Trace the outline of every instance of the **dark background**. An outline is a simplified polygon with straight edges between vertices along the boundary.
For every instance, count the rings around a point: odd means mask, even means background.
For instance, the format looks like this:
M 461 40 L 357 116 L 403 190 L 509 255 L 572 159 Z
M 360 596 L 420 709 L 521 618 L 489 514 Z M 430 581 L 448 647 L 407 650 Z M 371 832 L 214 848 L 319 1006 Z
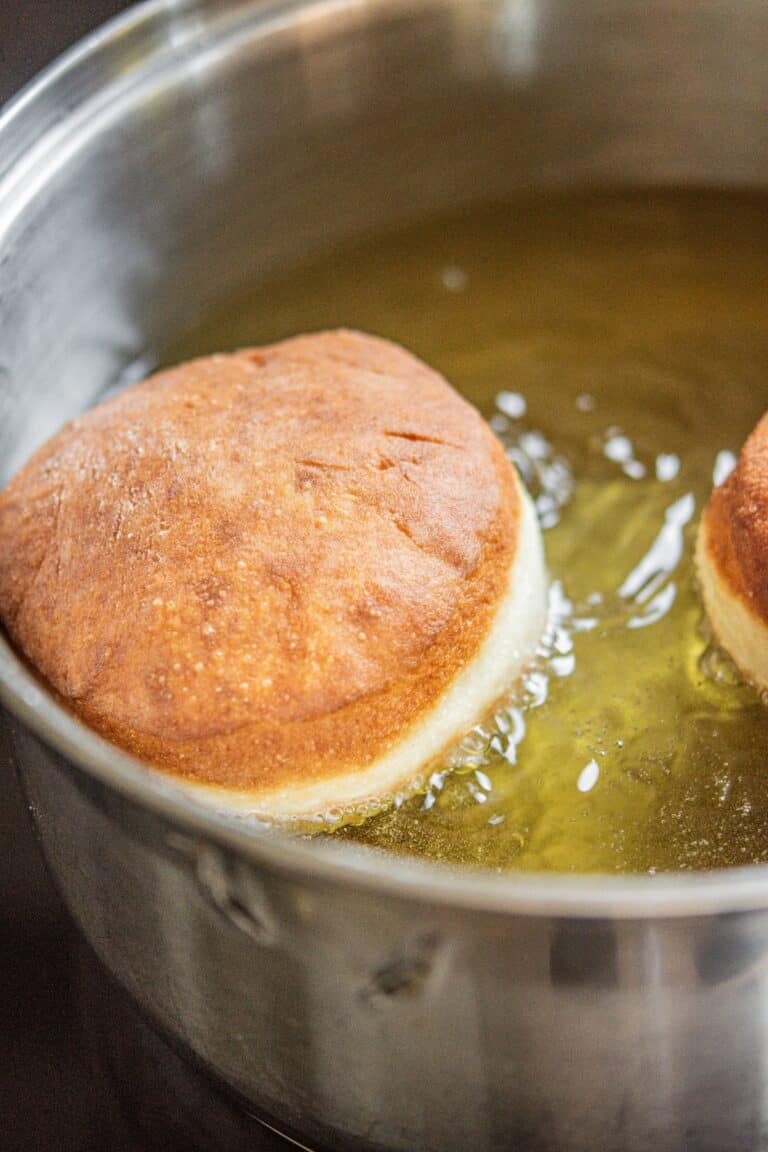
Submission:
M 76 935 L 47 877 L 9 757 L 4 718 L 0 712 L 0 1045 L 0 1151 L 5 1152 L 121 1152 L 135 1149 L 87 1029 L 82 1025 L 80 1011 L 82 953 Z M 114 0 L 0 0 L 0 106 L 50 61 L 91 29 L 130 5 Z

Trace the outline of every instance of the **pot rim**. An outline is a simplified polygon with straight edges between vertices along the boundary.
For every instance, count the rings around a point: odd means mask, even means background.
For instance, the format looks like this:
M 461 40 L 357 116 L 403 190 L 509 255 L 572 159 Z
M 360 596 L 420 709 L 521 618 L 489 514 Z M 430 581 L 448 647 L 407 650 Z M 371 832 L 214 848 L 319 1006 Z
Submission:
M 181 786 L 101 738 L 64 709 L 31 673 L 0 632 L 0 701 L 28 728 L 65 759 L 72 768 L 205 842 L 211 840 L 255 864 L 294 878 L 311 877 L 313 882 L 352 887 L 457 910 L 535 916 L 644 919 L 713 915 L 768 909 L 768 865 L 750 865 L 708 872 L 629 876 L 507 873 L 501 874 L 402 857 L 333 840 L 308 840 L 254 826 L 196 803 Z M 100 60 L 108 76 L 110 55 L 130 37 L 145 38 L 151 53 L 176 56 L 172 27 L 185 14 L 192 18 L 198 34 L 205 14 L 222 13 L 223 5 L 212 0 L 144 0 L 90 33 L 48 66 L 0 110 L 0 200 L 6 183 L 31 146 L 38 144 L 74 110 L 72 104 L 62 113 L 60 96 L 65 92 L 82 102 L 100 92 Z M 359 6 L 359 0 L 279 0 L 258 4 L 256 22 L 265 31 L 273 22 L 333 10 L 344 12 Z M 3 165 L 4 145 L 20 134 L 22 147 Z M 30 119 L 31 137 L 25 141 L 24 119 Z

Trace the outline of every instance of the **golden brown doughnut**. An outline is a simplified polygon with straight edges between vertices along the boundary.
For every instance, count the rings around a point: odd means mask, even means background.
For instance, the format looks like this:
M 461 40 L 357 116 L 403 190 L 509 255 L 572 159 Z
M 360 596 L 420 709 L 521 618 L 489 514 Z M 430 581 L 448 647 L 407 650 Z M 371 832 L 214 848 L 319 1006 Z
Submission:
M 68 707 L 104 736 L 156 767 L 202 789 L 215 804 L 279 819 L 307 818 L 389 796 L 413 783 L 428 763 L 475 722 L 519 673 L 538 643 L 545 616 L 545 579 L 539 535 L 532 508 L 500 444 L 484 421 L 440 376 L 403 349 L 379 338 L 343 331 L 298 337 L 272 346 L 199 359 L 159 373 L 69 423 L 37 452 L 0 495 L 0 615 L 13 641 Z
M 745 676 L 762 689 L 768 687 L 768 417 L 766 413 L 745 443 L 736 467 L 722 484 L 715 488 L 702 518 L 697 541 L 697 568 L 705 607 L 715 635 Z

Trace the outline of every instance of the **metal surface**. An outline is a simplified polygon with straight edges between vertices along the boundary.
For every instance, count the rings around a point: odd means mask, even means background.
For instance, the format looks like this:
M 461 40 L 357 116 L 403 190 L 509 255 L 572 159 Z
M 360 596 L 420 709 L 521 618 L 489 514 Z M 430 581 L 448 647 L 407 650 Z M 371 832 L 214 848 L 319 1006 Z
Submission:
M 525 1148 L 589 1150 L 768 1149 L 768 872 L 762 868 L 696 877 L 609 879 L 491 877 L 386 859 L 347 847 L 267 837 L 198 809 L 175 788 L 87 732 L 54 704 L 0 639 L 0 694 L 13 715 L 13 747 L 53 871 L 73 913 L 101 958 L 157 1022 L 244 1100 L 315 1143 L 338 1148 L 431 1150 Z M 162 345 L 202 310 L 247 279 L 361 232 L 474 197 L 499 198 L 521 189 L 591 183 L 765 183 L 768 176 L 768 10 L 762 0 L 638 3 L 616 0 L 450 2 L 328 1 L 311 5 L 184 1 L 144 5 L 86 44 L 19 98 L 0 120 L 0 482 L 48 433 L 115 381 L 126 364 Z
M 54 890 L 41 859 L 38 844 L 9 757 L 3 712 L 0 708 L 0 841 L 3 864 L 0 874 L 0 1024 L 4 1053 L 0 1065 L 0 1146 L 3 1152 L 151 1152 L 210 1152 L 213 1143 L 222 1143 L 234 1152 L 290 1152 L 290 1146 L 244 1115 L 219 1087 L 154 1032 L 126 996 L 96 962 Z M 46 0 L 23 0 L 3 7 L 0 22 L 0 106 L 41 68 L 82 35 L 128 6 L 123 0 L 79 0 L 75 5 Z

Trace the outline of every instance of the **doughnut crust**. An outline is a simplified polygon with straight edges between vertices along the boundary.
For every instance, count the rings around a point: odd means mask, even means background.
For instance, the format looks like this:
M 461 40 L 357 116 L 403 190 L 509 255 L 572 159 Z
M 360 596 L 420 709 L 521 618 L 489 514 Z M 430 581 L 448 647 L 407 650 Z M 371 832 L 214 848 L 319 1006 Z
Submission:
M 527 498 L 499 442 L 479 415 L 436 373 L 397 345 L 362 334 L 339 330 L 197 360 L 163 371 L 69 423 L 42 447 L 0 495 L 0 616 L 12 640 L 63 702 L 96 731 L 150 764 L 204 790 L 208 799 L 276 818 L 309 818 L 325 807 L 378 799 L 378 789 L 353 783 L 405 741 L 482 648 L 514 574 Z M 532 544 L 540 591 L 529 601 L 523 639 L 502 673 L 518 674 L 545 624 L 543 564 L 537 535 Z M 447 744 L 442 736 L 429 751 L 437 756 Z M 399 786 L 415 774 L 410 763 Z
M 714 490 L 702 518 L 697 543 L 697 568 L 705 607 L 715 635 L 745 676 L 760 688 L 768 688 L 768 417 L 766 413 L 745 443 L 736 467 L 724 483 Z

